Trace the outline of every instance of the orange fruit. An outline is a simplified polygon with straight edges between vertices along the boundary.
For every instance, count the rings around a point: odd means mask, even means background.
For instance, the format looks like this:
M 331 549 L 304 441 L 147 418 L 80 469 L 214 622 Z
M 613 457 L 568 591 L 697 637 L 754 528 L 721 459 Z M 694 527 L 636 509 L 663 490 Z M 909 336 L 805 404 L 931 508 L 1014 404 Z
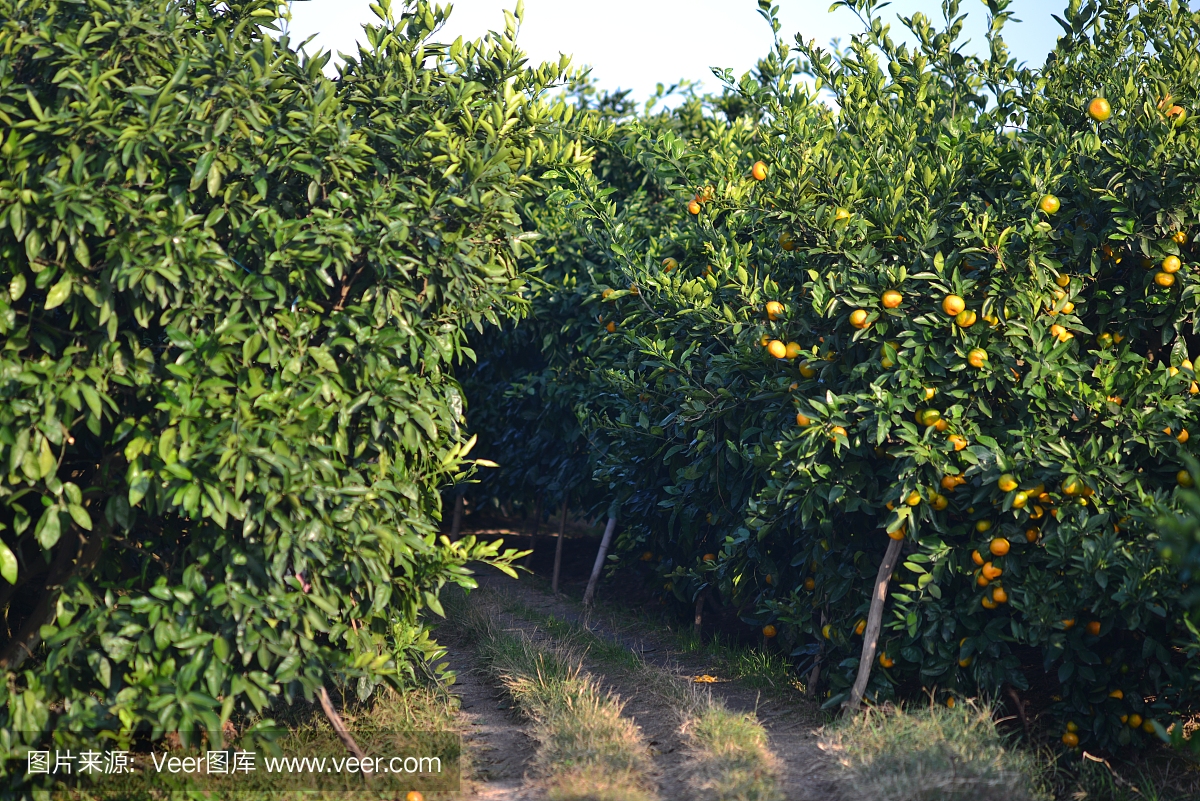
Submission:
M 1078 478 L 1072 477 L 1063 481 L 1061 488 L 1063 494 L 1072 497 L 1082 494 L 1084 485 Z
M 424 801 L 424 797 L 422 793 L 414 790 L 406 793 L 405 797 L 405 801 Z
M 947 316 L 955 317 L 965 309 L 965 301 L 959 296 L 955 294 L 946 295 L 942 302 L 942 309 Z
M 992 523 L 988 520 L 979 520 L 975 525 L 975 530 L 979 533 L 985 533 L 992 528 Z M 973 512 L 973 508 L 969 511 Z
M 1137 728 L 1140 727 L 1143 721 L 1142 717 L 1138 713 L 1134 713 L 1129 716 L 1128 721 L 1128 725 L 1133 728 Z
M 1075 623 L 1075 618 L 1067 619 L 1061 621 L 1065 630 L 1069 630 L 1074 627 Z
M 1008 597 L 1006 591 L 1001 587 L 997 586 L 992 589 L 992 598 L 993 602 L 999 605 L 1008 602 Z
M 1124 695 L 1122 690 L 1118 689 L 1115 689 L 1109 693 L 1109 697 L 1119 700 L 1123 699 Z
M 653 553 L 649 551 L 644 551 L 640 558 L 641 561 L 648 562 L 653 559 Z
M 989 581 L 993 580 L 1002 575 L 1003 571 L 1002 569 L 995 566 L 993 562 L 989 561 L 982 566 L 981 572 Z
M 985 575 L 979 574 L 976 579 L 977 586 L 981 587 L 985 587 L 989 585 L 990 581 Z
M 664 271 L 669 273 L 678 267 L 678 262 L 673 258 L 668 257 L 662 261 L 661 265 Z
M 1042 196 L 1038 204 L 1041 211 L 1048 215 L 1054 215 L 1061 207 L 1061 202 L 1054 194 L 1047 194 Z
M 902 525 L 900 528 L 893 531 L 888 532 L 889 538 L 899 541 L 904 539 L 906 535 L 906 525 Z
M 982 349 L 976 348 L 969 351 L 967 360 L 970 365 L 977 368 L 982 368 L 988 359 L 988 354 Z
M 777 301 L 771 301 L 766 304 L 765 309 L 769 320 L 775 321 L 784 315 L 785 311 L 783 304 Z
M 806 360 L 799 365 L 799 372 L 802 377 L 807 378 L 811 378 L 815 376 L 818 371 L 807 362 Z M 786 354 L 786 347 L 785 349 L 785 356 Z
M 1159 286 L 1165 288 L 1171 287 L 1175 283 L 1176 279 L 1174 274 L 1159 271 L 1154 274 L 1154 282 Z
M 1077 734 L 1071 732 L 1067 732 L 1062 735 L 1061 741 L 1067 746 L 1073 748 L 1079 745 L 1079 738 Z
M 803 351 L 802 347 L 797 342 L 787 342 L 785 356 L 789 359 L 796 359 Z
M 796 422 L 798 426 L 805 427 L 809 426 L 812 420 L 802 413 L 797 413 L 796 418 Z
M 1190 473 L 1186 470 L 1179 470 L 1176 475 L 1176 480 L 1178 485 L 1186 488 L 1194 486 L 1194 481 Z
M 868 315 L 867 311 L 860 309 L 855 309 L 849 316 L 849 321 L 852 326 L 859 329 L 863 329 L 868 325 L 867 321 Z
M 905 499 L 905 504 L 911 507 L 919 505 L 922 499 L 918 491 L 912 491 Z
M 1001 491 L 1008 492 L 1016 489 L 1019 483 L 1011 473 L 1005 473 L 1000 476 L 997 484 Z
M 962 658 L 958 662 L 959 666 L 963 668 L 969 667 L 973 660 L 970 656 Z M 954 699 L 951 698 L 947 703 L 952 709 L 953 705 Z
M 958 326 L 962 328 L 967 328 L 975 324 L 977 320 L 977 313 L 972 310 L 964 310 L 955 315 L 955 321 Z
M 854 629 L 855 634 L 860 635 L 864 633 L 866 626 L 866 620 L 859 620 Z
M 777 359 L 782 359 L 786 357 L 787 351 L 786 346 L 781 340 L 771 340 L 767 346 L 767 350 L 770 355 Z
M 1182 245 L 1186 244 L 1188 240 L 1188 236 L 1186 232 L 1182 231 L 1178 231 L 1172 236 L 1172 240 L 1177 244 Z
M 995 556 L 1004 556 L 1010 551 L 1011 545 L 1007 539 L 1001 537 L 997 537 L 992 539 L 989 545 L 989 551 Z
M 785 231 L 779 235 L 778 242 L 781 248 L 786 251 L 793 251 L 796 245 L 794 237 L 790 233 Z
M 1169 255 L 1164 258 L 1160 266 L 1162 271 L 1169 274 L 1178 272 L 1182 265 L 1180 259 L 1174 255 Z
M 935 409 L 923 409 L 916 412 L 916 419 L 918 423 L 927 427 L 935 425 L 941 418 L 940 412 Z
M 1038 541 L 1040 534 L 1038 530 L 1034 528 L 1026 529 L 1025 535 L 1027 542 L 1034 543 Z
M 1167 111 L 1167 118 L 1175 118 L 1176 123 L 1182 121 L 1186 115 L 1185 109 L 1178 105 L 1174 105 Z
M 1096 122 L 1105 122 L 1111 115 L 1112 111 L 1110 103 L 1104 97 L 1097 97 L 1091 100 L 1087 108 L 1087 112 L 1089 117 Z
M 990 597 L 984 596 L 981 600 L 981 605 L 988 610 L 997 608 L 997 604 Z
M 881 297 L 881 302 L 885 309 L 895 309 L 902 303 L 903 297 L 901 293 L 895 290 L 886 290 Z
M 831 438 L 833 438 L 837 435 L 841 435 L 843 437 L 848 438 L 847 432 L 845 428 L 841 426 L 834 426 L 831 431 Z
M 1055 277 L 1055 284 L 1061 288 L 1065 288 L 1069 286 L 1071 279 L 1069 275 L 1061 274 Z
M 776 627 L 770 624 L 769 624 L 762 627 L 762 632 L 763 636 L 769 639 L 775 637 L 777 633 Z
M 953 697 L 949 697 L 946 702 L 947 707 L 952 709 L 955 705 L 955 700 Z
M 949 426 L 948 422 L 944 419 L 940 419 L 934 423 L 934 428 L 939 432 L 943 432 L 947 430 Z
M 772 574 L 768 574 L 765 578 L 765 583 L 768 585 L 774 585 L 774 578 Z
M 1086 626 L 1086 630 L 1089 635 L 1098 636 L 1101 630 L 1101 623 L 1098 621 L 1090 621 Z
M 697 200 L 693 200 L 688 204 L 687 209 L 690 214 L 694 215 L 698 215 L 701 210 L 701 205 Z
M 716 555 L 712 553 L 705 553 L 702 558 L 704 562 L 716 562 Z
M 815 590 L 815 580 L 810 577 L 805 579 L 804 584 L 804 588 L 809 591 Z
M 886 669 L 890 668 L 894 666 L 894 661 L 888 657 L 886 653 L 879 655 L 879 662 L 882 667 Z
M 1182 429 L 1180 433 L 1176 438 L 1180 443 L 1186 443 L 1189 438 L 1189 434 L 1187 429 Z
M 608 332 L 611 333 L 615 332 L 616 328 L 615 322 L 610 321 L 605 327 Z
M 956 435 L 952 435 L 948 440 L 953 447 L 955 451 L 961 451 L 967 446 L 967 442 L 963 437 Z
M 765 180 L 768 174 L 768 169 L 766 164 L 762 161 L 758 161 L 752 166 L 751 173 L 752 177 L 757 181 L 761 181 Z
M 978 550 L 973 550 L 971 556 L 972 560 L 976 565 L 981 566 L 985 564 L 984 558 Z

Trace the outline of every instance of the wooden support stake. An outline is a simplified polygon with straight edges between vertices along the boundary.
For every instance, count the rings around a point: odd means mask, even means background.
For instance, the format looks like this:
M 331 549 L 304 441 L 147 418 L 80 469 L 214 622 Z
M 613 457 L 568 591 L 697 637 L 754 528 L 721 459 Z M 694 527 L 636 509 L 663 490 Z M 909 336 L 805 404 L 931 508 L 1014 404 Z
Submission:
M 881 628 L 883 610 L 887 595 L 888 585 L 903 545 L 903 540 L 891 539 L 878 571 L 874 593 L 871 600 L 857 677 L 844 708 L 849 714 L 857 711 L 864 695 L 875 659 L 877 641 Z
M 608 549 L 616 526 L 617 518 L 615 508 L 610 513 L 589 581 L 585 593 L 583 601 L 585 607 L 592 604 L 596 587 L 605 561 Z
M 524 561 L 524 565 L 526 569 L 530 569 L 533 559 L 537 535 L 541 520 L 542 512 L 542 497 L 539 492 L 535 502 L 534 519 L 531 534 L 530 552 Z
M 318 698 L 325 714 L 344 745 L 361 761 L 365 759 L 365 755 L 353 738 L 341 717 L 333 706 L 326 688 L 322 685 L 318 691 Z
M 464 492 L 460 490 L 455 493 L 450 538 L 453 541 L 458 540 L 461 530 L 464 506 Z
M 563 542 L 568 509 L 568 502 L 567 497 L 564 497 L 561 509 L 557 540 L 555 551 L 554 563 L 552 579 L 552 593 L 558 595 L 558 589 L 561 565 Z

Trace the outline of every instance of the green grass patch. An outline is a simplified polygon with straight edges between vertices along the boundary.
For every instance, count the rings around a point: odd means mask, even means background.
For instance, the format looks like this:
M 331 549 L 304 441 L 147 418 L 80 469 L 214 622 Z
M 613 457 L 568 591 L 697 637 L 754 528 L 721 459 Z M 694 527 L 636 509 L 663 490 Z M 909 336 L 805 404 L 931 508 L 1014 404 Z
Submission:
M 1034 754 L 1013 745 L 997 729 L 989 709 L 969 701 L 961 701 L 952 709 L 936 705 L 920 708 L 879 707 L 867 709 L 825 729 L 824 745 L 835 754 L 850 798 L 886 798 L 890 801 L 1039 801 L 1048 797 L 1043 786 L 1043 773 Z

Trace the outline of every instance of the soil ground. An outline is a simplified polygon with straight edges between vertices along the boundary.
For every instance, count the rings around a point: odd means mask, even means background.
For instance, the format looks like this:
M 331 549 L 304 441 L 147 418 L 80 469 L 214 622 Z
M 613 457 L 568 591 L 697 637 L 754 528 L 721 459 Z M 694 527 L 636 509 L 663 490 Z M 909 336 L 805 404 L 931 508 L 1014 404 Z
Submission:
M 538 617 L 548 617 L 587 628 L 593 635 L 632 651 L 650 665 L 687 678 L 705 675 L 721 677 L 718 666 L 703 654 L 683 651 L 671 636 L 659 636 L 652 626 L 610 603 L 601 604 L 596 612 L 586 616 L 578 601 L 590 571 L 595 548 L 582 541 L 598 537 L 598 530 L 574 520 L 567 530 L 560 597 L 549 594 L 548 579 L 553 567 L 554 524 L 541 526 L 531 567 L 533 573 L 515 581 L 487 568 L 479 577 L 482 591 L 509 608 L 524 608 L 528 614 L 503 613 L 502 626 L 522 630 L 537 641 L 554 640 Z M 470 648 L 456 638 L 450 626 L 438 630 L 438 638 L 449 647 L 448 661 L 460 678 L 451 691 L 460 697 L 466 745 L 470 761 L 464 795 L 469 798 L 508 799 L 539 798 L 535 783 L 526 771 L 535 746 L 525 723 L 510 711 L 504 695 L 480 674 Z M 762 691 L 732 680 L 705 685 L 732 710 L 755 713 L 768 733 L 772 750 L 781 762 L 785 796 L 792 801 L 835 801 L 839 796 L 828 756 L 819 749 L 816 731 L 822 722 L 814 704 L 791 686 Z M 584 668 L 625 703 L 625 711 L 639 726 L 652 750 L 660 796 L 666 801 L 682 801 L 692 797 L 677 708 L 639 680 L 635 672 L 585 654 Z M 529 537 L 521 521 L 477 514 L 465 516 L 463 534 L 504 538 L 510 547 L 529 548 Z

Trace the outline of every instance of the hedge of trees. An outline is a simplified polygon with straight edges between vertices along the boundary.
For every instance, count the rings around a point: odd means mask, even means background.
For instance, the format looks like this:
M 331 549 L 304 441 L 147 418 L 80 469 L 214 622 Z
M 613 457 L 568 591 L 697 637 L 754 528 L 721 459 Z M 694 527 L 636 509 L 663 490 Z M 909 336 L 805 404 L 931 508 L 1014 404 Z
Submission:
M 227 720 L 263 723 L 279 705 L 311 698 L 336 681 L 365 698 L 380 684 L 411 681 L 437 651 L 418 616 L 441 611 L 437 594 L 447 584 L 472 585 L 468 562 L 477 560 L 511 572 L 514 552 L 494 543 L 439 538 L 440 488 L 474 470 L 454 366 L 472 356 L 465 336 L 521 313 L 519 262 L 532 251 L 519 208 L 539 191 L 542 173 L 582 163 L 587 154 L 562 130 L 573 109 L 546 94 L 565 79 L 566 62 L 530 67 L 515 43 L 517 19 L 482 41 L 435 43 L 445 12 L 422 0 L 379 4 L 365 44 L 330 80 L 323 72 L 330 55 L 306 58 L 280 29 L 276 3 L 264 1 L 0 0 L 0 466 L 0 602 L 6 622 L 0 638 L 0 749 L 14 759 L 48 731 L 180 732 L 186 742 L 204 731 L 217 743 Z M 24 770 L 4 774 L 15 787 Z
M 560 171 L 564 187 L 537 214 L 575 222 L 546 225 L 539 258 L 561 272 L 529 289 L 538 336 L 524 339 L 508 397 L 531 408 L 575 408 L 593 467 L 594 512 L 615 499 L 623 522 L 616 560 L 652 573 L 664 593 L 686 607 L 708 592 L 781 647 L 829 706 L 855 701 L 853 683 L 874 699 L 985 693 L 1047 715 L 1066 745 L 1108 749 L 1147 743 L 1195 709 L 1198 642 L 1179 572 L 1162 559 L 1159 518 L 1184 511 L 1199 388 L 1190 356 L 1199 356 L 1194 245 L 1200 226 L 1200 136 L 1192 113 L 1200 87 L 1200 19 L 1180 2 L 1072 2 L 1062 15 L 1063 36 L 1040 69 L 1015 63 L 1002 39 L 1009 3 L 988 0 L 988 39 L 980 57 L 963 50 L 960 4 L 947 0 L 938 25 L 919 13 L 902 21 L 912 46 L 895 39 L 873 0 L 845 0 L 865 27 L 842 53 L 782 40 L 745 78 L 724 74 L 725 92 L 666 111 L 580 117 L 600 146 L 593 166 Z M 520 415 L 487 423 L 493 443 L 523 441 L 547 429 Z M 882 584 L 889 597 L 876 647 L 869 602 Z M 529 465 L 491 445 L 486 452 L 511 477 Z M 563 380 L 529 382 L 531 363 Z M 763 15 L 779 34 L 774 8 L 760 2 Z M 487 380 L 495 394 L 506 382 L 494 371 Z

